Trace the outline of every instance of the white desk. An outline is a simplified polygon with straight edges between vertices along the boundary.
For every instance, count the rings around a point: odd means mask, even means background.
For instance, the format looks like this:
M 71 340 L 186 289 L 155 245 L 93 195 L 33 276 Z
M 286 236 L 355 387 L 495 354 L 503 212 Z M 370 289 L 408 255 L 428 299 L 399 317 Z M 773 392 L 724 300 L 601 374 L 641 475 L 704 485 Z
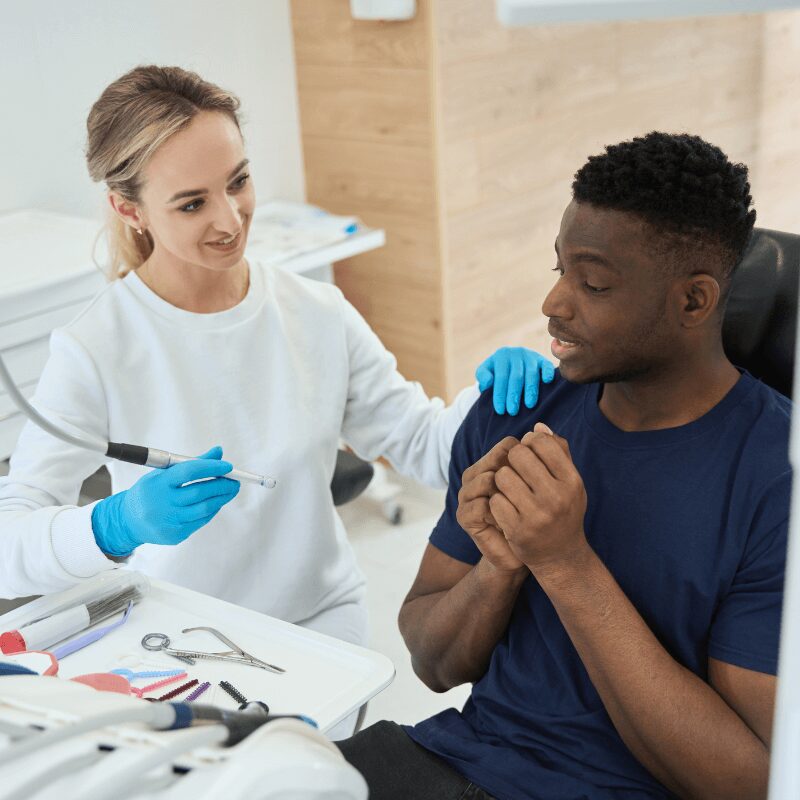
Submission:
M 328 246 L 320 250 L 300 255 L 279 264 L 280 268 L 298 273 L 309 274 L 317 270 L 329 268 L 332 263 L 381 247 L 385 244 L 385 232 L 381 229 L 372 229 L 362 228 L 342 241 Z
M 296 273 L 302 273 L 315 278 L 332 281 L 331 263 L 357 255 L 385 245 L 385 234 L 384 230 L 366 228 L 356 218 L 331 216 L 313 206 L 301 203 L 274 201 L 256 208 L 251 223 L 246 252 L 248 256 Z M 355 232 L 343 236 L 343 225 L 354 222 Z M 302 242 L 306 235 L 310 237 L 312 245 Z M 339 239 L 327 241 L 331 233 Z M 317 231 L 317 224 L 320 220 L 322 231 Z M 301 232 L 299 239 L 294 234 Z
M 133 669 L 185 669 L 189 677 L 211 682 L 212 687 L 197 701 L 234 709 L 238 706 L 217 684 L 226 679 L 250 700 L 264 700 L 273 713 L 305 714 L 315 720 L 324 733 L 390 684 L 395 673 L 393 663 L 383 655 L 166 582 L 152 581 L 152 592 L 134 607 L 127 622 L 97 642 L 63 659 L 59 665 L 59 676 L 67 678 L 94 672 L 105 672 L 121 667 Z M 198 660 L 193 667 L 160 652 L 146 651 L 140 643 L 147 633 L 163 633 L 169 636 L 173 646 L 215 652 L 229 649 L 207 632 L 180 633 L 183 628 L 209 625 L 219 630 L 243 649 L 286 670 L 285 674 L 274 674 L 258 668 L 227 662 Z M 0 617 L 0 630 L 18 627 L 21 618 L 35 618 L 37 609 L 54 600 L 52 594 Z M 149 681 L 137 680 L 134 685 L 142 687 Z M 162 688 L 161 693 L 168 691 L 178 683 Z

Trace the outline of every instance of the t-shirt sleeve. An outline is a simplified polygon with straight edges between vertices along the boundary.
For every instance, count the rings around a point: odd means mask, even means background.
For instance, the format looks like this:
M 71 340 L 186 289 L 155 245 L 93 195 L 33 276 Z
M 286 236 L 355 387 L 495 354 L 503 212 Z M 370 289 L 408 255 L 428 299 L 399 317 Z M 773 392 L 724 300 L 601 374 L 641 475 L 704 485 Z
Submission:
M 763 496 L 755 514 L 742 559 L 727 594 L 719 606 L 711 627 L 709 645 L 709 657 L 747 669 L 775 675 L 777 671 L 788 532 L 788 513 L 791 491 L 791 473 L 786 473 L 775 481 Z
M 429 538 L 430 543 L 446 554 L 457 560 L 474 565 L 481 559 L 481 553 L 471 538 L 458 523 L 456 516 L 463 472 L 484 456 L 484 433 L 488 417 L 491 413 L 491 389 L 488 389 L 473 405 L 456 433 L 452 446 L 449 470 L 449 481 L 445 508 Z

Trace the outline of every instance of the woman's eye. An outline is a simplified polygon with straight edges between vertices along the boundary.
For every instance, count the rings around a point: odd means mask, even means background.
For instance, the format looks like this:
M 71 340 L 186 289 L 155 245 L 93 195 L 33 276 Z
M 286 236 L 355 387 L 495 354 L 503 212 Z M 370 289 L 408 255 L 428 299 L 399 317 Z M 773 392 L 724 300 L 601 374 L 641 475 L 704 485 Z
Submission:
M 198 199 L 182 206 L 180 208 L 181 211 L 190 213 L 200 208 L 203 203 L 203 199 Z
M 245 173 L 237 178 L 233 183 L 232 186 L 235 189 L 240 189 L 245 185 L 249 178 L 249 174 Z

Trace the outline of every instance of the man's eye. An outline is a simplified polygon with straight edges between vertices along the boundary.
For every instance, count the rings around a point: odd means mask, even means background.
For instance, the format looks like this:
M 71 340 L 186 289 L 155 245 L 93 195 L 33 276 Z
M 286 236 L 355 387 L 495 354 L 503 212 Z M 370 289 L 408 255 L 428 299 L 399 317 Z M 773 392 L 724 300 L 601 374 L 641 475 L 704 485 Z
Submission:
M 591 285 L 587 282 L 584 282 L 584 286 L 589 292 L 597 294 L 607 291 L 607 287 L 598 287 Z
M 561 275 L 563 276 L 564 271 L 562 266 L 558 265 L 556 265 L 552 270 L 552 271 L 557 272 Z

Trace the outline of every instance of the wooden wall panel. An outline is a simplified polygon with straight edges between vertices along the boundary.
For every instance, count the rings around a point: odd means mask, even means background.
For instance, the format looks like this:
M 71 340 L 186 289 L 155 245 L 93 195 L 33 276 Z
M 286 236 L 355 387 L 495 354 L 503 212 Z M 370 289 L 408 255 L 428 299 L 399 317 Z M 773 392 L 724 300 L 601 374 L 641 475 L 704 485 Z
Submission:
M 338 212 L 354 211 L 369 218 L 371 213 L 391 214 L 433 225 L 434 195 L 433 163 L 428 149 L 334 138 L 304 137 L 304 157 L 306 168 L 306 186 L 309 199 L 313 202 L 324 201 L 328 209 Z
M 430 120 L 429 77 L 425 69 L 364 68 L 358 65 L 335 66 L 327 65 L 305 65 L 297 71 L 303 136 L 344 139 L 351 141 L 391 142 L 393 146 L 404 145 L 428 148 L 430 141 Z
M 761 91 L 758 132 L 758 155 L 753 184 L 754 199 L 758 212 L 758 225 L 800 234 L 800 11 L 790 11 L 766 15 L 763 32 L 763 64 L 761 72 Z

